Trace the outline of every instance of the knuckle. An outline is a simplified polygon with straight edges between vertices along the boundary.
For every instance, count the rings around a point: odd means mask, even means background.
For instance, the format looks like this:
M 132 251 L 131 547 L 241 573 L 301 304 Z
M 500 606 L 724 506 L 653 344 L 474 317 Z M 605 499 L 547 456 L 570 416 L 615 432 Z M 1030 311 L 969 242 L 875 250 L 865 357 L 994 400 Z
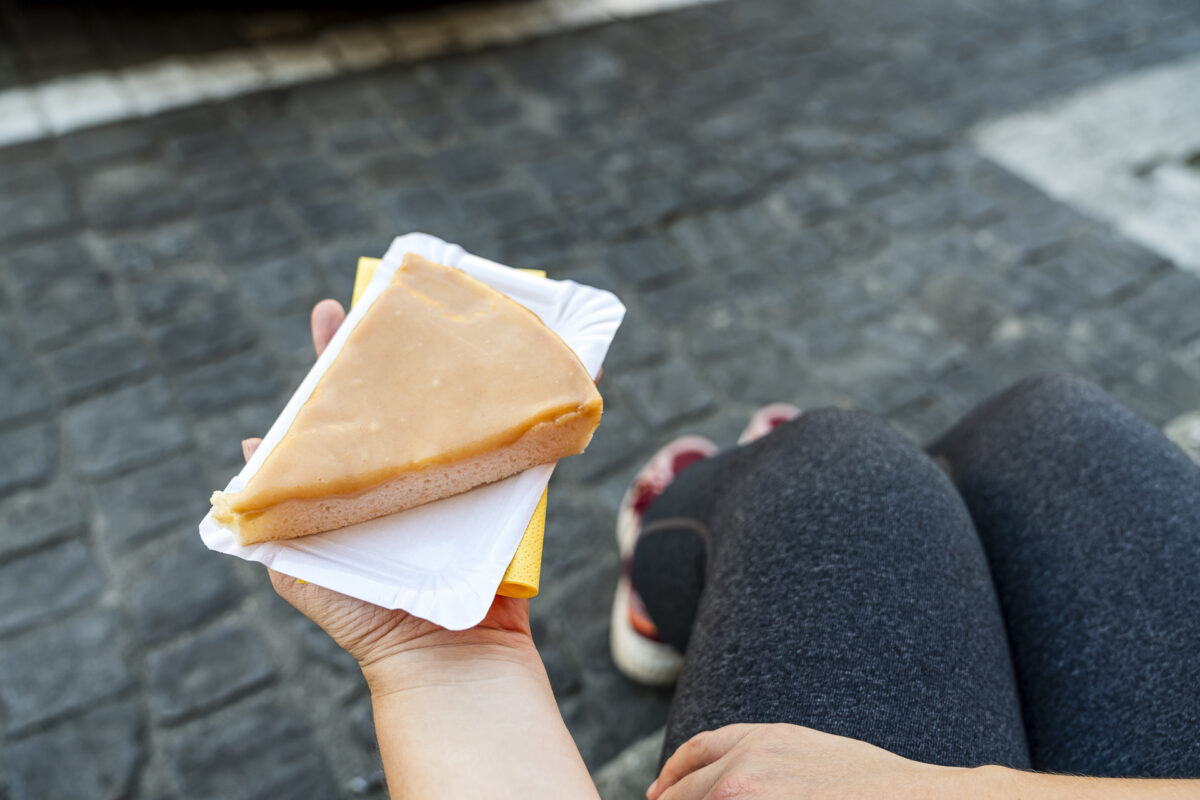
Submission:
M 758 796 L 757 783 L 747 774 L 734 774 L 723 776 L 714 787 L 709 796 L 710 800 L 744 800 Z
M 703 750 L 713 735 L 713 731 L 702 731 L 686 741 L 677 749 L 676 753 L 687 755 Z

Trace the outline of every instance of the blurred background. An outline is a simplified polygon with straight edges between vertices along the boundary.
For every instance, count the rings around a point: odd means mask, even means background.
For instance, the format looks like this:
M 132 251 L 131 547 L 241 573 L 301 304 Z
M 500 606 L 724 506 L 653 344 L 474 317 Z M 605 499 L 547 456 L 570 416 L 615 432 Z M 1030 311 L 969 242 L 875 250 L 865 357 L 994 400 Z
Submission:
M 381 255 L 393 235 L 426 230 L 486 257 L 615 290 L 630 310 L 604 370 L 605 420 L 587 454 L 564 462 L 554 476 L 535 632 L 564 715 L 605 798 L 639 797 L 651 776 L 670 693 L 637 688 L 617 675 L 607 652 L 608 613 L 619 564 L 611 533 L 617 500 L 638 464 L 671 435 L 694 430 L 729 444 L 756 406 L 774 400 L 869 409 L 920 441 L 933 436 L 982 398 L 1030 372 L 1066 368 L 1095 380 L 1186 445 L 1200 438 L 1200 10 L 1192 0 L 908 0 L 532 0 L 467 4 L 77 3 L 4 2 L 0 16 L 0 798 L 383 798 L 366 690 L 352 660 L 272 593 L 262 568 L 205 551 L 195 531 L 210 494 L 240 468 L 240 439 L 263 433 L 311 362 L 308 309 L 323 296 L 349 300 L 357 257 Z

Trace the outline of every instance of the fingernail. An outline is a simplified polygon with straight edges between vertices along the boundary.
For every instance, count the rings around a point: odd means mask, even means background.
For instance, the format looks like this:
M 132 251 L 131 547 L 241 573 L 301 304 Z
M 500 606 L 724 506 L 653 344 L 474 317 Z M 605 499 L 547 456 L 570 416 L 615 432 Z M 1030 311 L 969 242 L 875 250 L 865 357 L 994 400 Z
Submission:
M 658 781 L 656 778 L 651 784 L 646 791 L 646 795 L 649 800 L 653 800 L 657 795 L 656 791 L 658 785 Z
M 243 439 L 241 442 L 241 447 L 244 459 L 245 460 L 249 460 L 251 454 L 248 447 L 249 439 Z

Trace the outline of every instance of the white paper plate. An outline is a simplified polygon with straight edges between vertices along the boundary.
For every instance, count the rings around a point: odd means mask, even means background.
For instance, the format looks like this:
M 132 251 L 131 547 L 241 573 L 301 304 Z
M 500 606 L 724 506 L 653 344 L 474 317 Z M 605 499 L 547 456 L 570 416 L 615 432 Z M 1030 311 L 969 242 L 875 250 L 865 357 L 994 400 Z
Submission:
M 201 538 L 210 549 L 269 565 L 275 570 L 387 608 L 399 608 L 455 631 L 471 627 L 483 619 L 554 468 L 546 465 L 454 497 L 331 532 L 285 541 L 240 547 L 232 531 L 206 514 L 199 527 Z M 626 309 L 612 293 L 575 283 L 538 278 L 465 252 L 462 248 L 426 234 L 414 233 L 395 238 L 363 295 L 271 427 L 257 452 L 224 491 L 240 491 L 280 440 L 353 329 L 385 287 L 406 253 L 415 253 L 436 262 L 461 269 L 532 310 L 575 351 L 592 376 L 597 374 Z

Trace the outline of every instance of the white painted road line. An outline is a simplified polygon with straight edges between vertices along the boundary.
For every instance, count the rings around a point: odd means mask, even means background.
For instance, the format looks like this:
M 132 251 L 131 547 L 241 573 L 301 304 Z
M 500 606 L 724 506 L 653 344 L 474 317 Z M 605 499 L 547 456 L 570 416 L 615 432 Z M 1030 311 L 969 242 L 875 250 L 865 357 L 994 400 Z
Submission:
M 1112 224 L 1118 231 L 1190 271 L 1200 272 L 1200 170 L 1192 162 L 1200 151 L 1200 57 L 1192 57 L 1084 88 L 1057 102 L 981 125 L 973 136 L 983 154 L 1043 189 L 1048 194 Z
M 329 29 L 304 42 L 265 42 L 260 45 L 200 55 L 171 58 L 118 70 L 98 70 L 0 91 L 0 146 L 41 139 L 99 125 L 267 89 L 294 85 L 342 73 L 352 73 L 391 63 L 411 62 L 450 52 L 462 52 L 623 19 L 723 0 L 538 0 L 461 6 L 415 15 L 399 15 L 371 22 L 360 22 Z

